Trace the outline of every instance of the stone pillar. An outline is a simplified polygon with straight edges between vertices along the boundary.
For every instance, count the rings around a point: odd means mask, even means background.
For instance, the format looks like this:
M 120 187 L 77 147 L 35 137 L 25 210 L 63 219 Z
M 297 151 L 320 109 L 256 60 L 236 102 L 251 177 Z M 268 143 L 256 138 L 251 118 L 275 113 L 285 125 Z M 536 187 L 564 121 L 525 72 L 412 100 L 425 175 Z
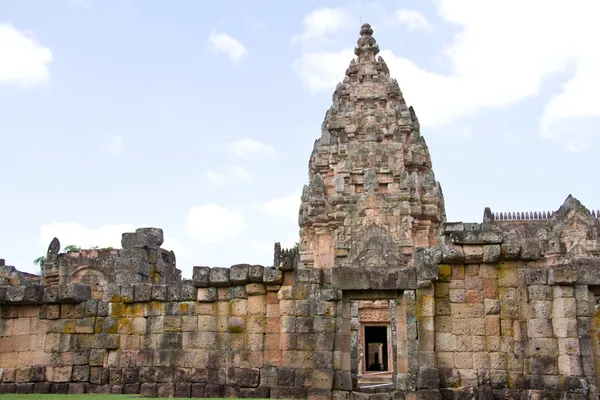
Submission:
M 577 314 L 579 342 L 583 371 L 586 380 L 589 388 L 589 394 L 592 396 L 598 396 L 596 377 L 597 366 L 595 364 L 595 355 L 599 355 L 598 351 L 600 350 L 596 331 L 597 328 L 595 314 L 595 299 L 594 295 L 589 289 L 587 285 L 579 285 L 575 287 L 575 296 L 577 304 Z
M 351 351 L 352 353 L 351 342 L 352 338 L 351 321 L 351 314 L 352 302 L 350 298 L 344 297 L 342 301 L 342 344 L 341 348 L 342 354 L 342 371 L 351 371 L 352 386 L 353 390 L 357 388 L 358 378 L 358 371 L 352 368 L 352 358 Z
M 580 387 L 580 379 L 583 374 L 580 352 L 577 324 L 577 311 L 574 286 L 553 286 L 552 321 L 552 325 L 554 336 L 557 337 L 558 347 L 558 374 L 563 376 L 564 390 L 571 391 Z
M 418 371 L 417 382 L 417 388 L 420 390 L 438 390 L 440 381 L 436 362 L 435 347 L 435 332 L 434 325 L 435 309 L 434 294 L 435 296 L 434 284 L 417 289 L 417 309 L 418 345 L 418 363 L 416 367 Z
M 407 290 L 403 292 L 402 301 L 402 306 L 397 307 L 398 345 L 400 349 L 398 353 L 398 372 L 397 389 L 405 391 L 416 391 L 417 385 L 417 376 L 419 369 L 419 344 L 417 328 L 417 308 L 415 290 Z

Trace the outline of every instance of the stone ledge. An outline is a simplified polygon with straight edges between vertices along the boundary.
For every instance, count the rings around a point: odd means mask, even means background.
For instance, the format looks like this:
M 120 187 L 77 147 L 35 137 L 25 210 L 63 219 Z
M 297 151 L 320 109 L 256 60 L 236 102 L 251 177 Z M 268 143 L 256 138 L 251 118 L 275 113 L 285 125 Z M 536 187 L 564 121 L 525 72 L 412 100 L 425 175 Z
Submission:
M 600 285 L 600 260 L 596 259 L 581 259 L 579 260 L 571 260 L 569 264 L 556 265 L 548 268 L 548 285 Z
M 375 269 L 363 268 L 359 269 L 344 267 L 337 267 L 332 269 L 332 286 L 337 289 L 344 290 L 392 290 L 413 289 L 417 289 L 417 270 L 414 268 L 396 269 L 392 268 L 388 269 Z

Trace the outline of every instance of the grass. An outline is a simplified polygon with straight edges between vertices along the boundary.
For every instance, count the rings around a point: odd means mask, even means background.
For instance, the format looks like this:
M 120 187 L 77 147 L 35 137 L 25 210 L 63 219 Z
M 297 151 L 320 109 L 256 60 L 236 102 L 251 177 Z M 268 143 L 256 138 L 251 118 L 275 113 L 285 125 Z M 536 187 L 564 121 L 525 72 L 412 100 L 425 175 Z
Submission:
M 158 398 L 149 398 L 141 397 L 138 395 L 121 395 L 99 394 L 75 394 L 71 395 L 61 394 L 0 394 L 0 400 L 166 400 L 168 399 Z M 174 398 L 170 398 L 169 400 L 179 400 Z M 225 400 L 229 399 L 221 399 Z

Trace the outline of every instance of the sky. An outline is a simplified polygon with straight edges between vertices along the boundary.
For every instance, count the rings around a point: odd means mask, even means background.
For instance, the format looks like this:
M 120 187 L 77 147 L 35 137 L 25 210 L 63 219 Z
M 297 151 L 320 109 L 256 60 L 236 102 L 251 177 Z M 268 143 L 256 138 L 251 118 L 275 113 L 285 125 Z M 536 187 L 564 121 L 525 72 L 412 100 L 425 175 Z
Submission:
M 448 221 L 481 222 L 485 206 L 495 211 L 556 211 L 570 193 L 591 209 L 600 209 L 598 184 L 600 131 L 600 55 L 598 48 L 600 4 L 598 0 L 545 0 L 265 1 L 51 0 L 0 0 L 0 258 L 24 271 L 39 271 L 32 261 L 45 253 L 52 238 L 57 236 L 63 245 L 120 247 L 121 234 L 147 225 L 164 229 L 164 248 L 175 251 L 178 266 L 189 279 L 194 265 L 227 266 L 238 263 L 272 265 L 274 242 L 290 247 L 298 241 L 298 210 L 302 186 L 308 182 L 308 159 L 336 85 L 343 78 L 363 22 L 370 23 L 382 53 L 408 104 L 414 106 L 431 154 L 434 170 L 443 188 Z

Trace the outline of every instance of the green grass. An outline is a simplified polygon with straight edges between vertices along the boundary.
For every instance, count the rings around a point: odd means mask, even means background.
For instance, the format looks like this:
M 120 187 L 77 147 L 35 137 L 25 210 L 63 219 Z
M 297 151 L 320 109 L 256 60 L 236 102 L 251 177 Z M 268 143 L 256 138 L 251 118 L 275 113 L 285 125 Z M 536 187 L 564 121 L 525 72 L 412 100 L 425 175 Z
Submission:
M 1 400 L 166 400 L 168 399 L 158 398 L 149 398 L 141 397 L 138 395 L 121 395 L 99 394 L 76 394 L 71 395 L 61 394 L 2 394 L 0 397 Z M 169 400 L 179 400 L 174 398 L 170 398 Z M 233 398 L 228 400 L 234 400 Z M 225 400 L 229 399 L 221 399 Z

